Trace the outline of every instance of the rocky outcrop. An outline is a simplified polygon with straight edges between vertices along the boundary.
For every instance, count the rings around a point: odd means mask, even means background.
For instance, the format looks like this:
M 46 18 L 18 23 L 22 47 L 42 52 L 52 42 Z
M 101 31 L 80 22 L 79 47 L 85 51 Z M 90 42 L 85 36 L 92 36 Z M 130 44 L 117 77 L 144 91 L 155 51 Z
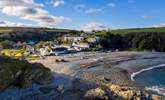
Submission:
M 134 99 L 132 100 L 138 100 L 145 99 L 149 98 L 149 94 L 147 94 L 147 93 L 143 91 L 143 92 L 139 90 L 135 89 L 137 88 L 129 87 L 120 87 L 119 85 L 109 84 L 107 85 L 108 89 L 110 89 L 114 94 L 114 95 L 118 96 L 124 99 L 130 100 Z
M 94 89 L 89 90 L 85 93 L 84 97 L 86 98 L 84 99 L 95 100 L 95 99 L 99 100 L 97 99 L 102 100 L 110 100 L 108 99 L 113 100 L 163 100 L 163 97 L 162 97 L 158 95 L 153 94 L 149 94 L 149 93 L 145 91 L 141 91 L 133 87 L 122 87 L 118 85 L 111 84 L 107 84 L 107 86 L 101 88 L 101 87 Z
M 33 83 L 44 84 L 49 83 L 51 81 L 52 77 L 50 70 L 46 68 L 41 64 L 36 64 L 38 63 L 31 64 L 26 61 L 22 61 L 14 59 L 10 59 L 5 57 L 6 58 L 2 58 L 4 59 L 0 61 L 0 91 L 1 91 L 7 88 L 12 85 L 13 85 L 24 88 L 24 87 L 28 87 L 32 85 Z
M 152 100 L 165 100 L 160 96 L 156 95 L 152 95 Z
M 99 87 L 99 88 L 88 90 L 90 91 L 87 91 L 84 97 L 85 98 L 89 100 L 108 100 L 108 97 L 106 93 L 103 89 Z

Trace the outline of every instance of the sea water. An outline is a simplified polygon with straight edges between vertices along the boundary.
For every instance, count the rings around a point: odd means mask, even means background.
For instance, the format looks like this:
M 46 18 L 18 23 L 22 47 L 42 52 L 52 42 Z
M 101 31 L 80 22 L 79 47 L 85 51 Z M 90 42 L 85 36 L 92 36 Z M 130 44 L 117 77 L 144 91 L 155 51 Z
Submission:
M 165 97 L 165 64 L 161 64 L 161 65 L 151 67 L 144 69 L 141 70 L 135 73 L 134 72 L 131 76 L 131 79 L 137 83 L 142 85 L 146 87 L 146 90 L 150 90 L 158 92 L 158 93 L 164 95 Z

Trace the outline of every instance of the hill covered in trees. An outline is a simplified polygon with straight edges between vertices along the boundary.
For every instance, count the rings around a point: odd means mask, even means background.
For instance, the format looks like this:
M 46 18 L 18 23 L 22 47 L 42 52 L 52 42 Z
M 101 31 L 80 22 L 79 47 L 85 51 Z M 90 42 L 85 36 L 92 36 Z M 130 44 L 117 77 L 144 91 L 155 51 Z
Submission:
M 153 51 L 151 50 L 163 52 L 165 51 L 165 28 L 145 28 L 143 29 L 127 29 L 119 30 L 105 31 L 97 32 L 96 35 L 101 37 L 101 42 L 100 42 L 102 46 L 106 49 L 111 49 L 128 50 L 147 51 Z
M 154 50 L 155 51 L 159 51 L 164 52 L 165 50 L 165 44 L 164 46 L 165 40 L 165 28 L 143 28 L 123 29 L 119 29 L 107 31 L 93 31 L 91 34 L 85 33 L 82 31 L 81 32 L 74 30 L 63 29 L 43 28 L 34 28 L 28 27 L 30 28 L 18 27 L 0 27 L 0 46 L 4 47 L 2 48 L 7 48 L 11 47 L 14 43 L 18 44 L 18 42 L 25 42 L 29 40 L 38 41 L 53 41 L 62 36 L 66 34 L 74 34 L 78 35 L 80 33 L 84 33 L 80 35 L 85 36 L 87 38 L 91 36 L 94 37 L 98 36 L 101 38 L 100 41 L 99 45 L 100 45 L 105 49 L 109 49 L 116 50 L 114 49 L 125 50 L 136 50 L 141 51 L 145 50 L 150 51 Z
M 165 32 L 165 27 L 158 27 L 156 28 L 135 28 L 123 29 L 119 29 L 111 30 L 112 33 L 117 34 L 125 34 L 131 33 L 135 33 L 139 32 L 137 33 L 144 32 Z
M 0 41 L 8 40 L 13 41 L 25 41 L 32 40 L 36 41 L 43 40 L 50 40 L 57 37 L 61 36 L 65 34 L 77 32 L 73 30 L 64 29 L 60 29 L 44 28 L 39 28 L 23 27 L 0 27 Z

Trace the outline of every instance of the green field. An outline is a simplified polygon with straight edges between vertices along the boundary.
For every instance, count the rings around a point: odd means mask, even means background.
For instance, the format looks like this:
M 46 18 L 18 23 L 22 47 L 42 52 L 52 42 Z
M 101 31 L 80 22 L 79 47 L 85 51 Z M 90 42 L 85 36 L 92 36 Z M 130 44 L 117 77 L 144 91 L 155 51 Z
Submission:
M 65 29 L 59 29 L 51 28 L 53 29 L 49 28 L 38 28 L 26 27 L 28 28 L 22 27 L 0 27 L 0 33 L 8 33 L 14 31 L 12 30 L 23 29 L 36 29 L 41 31 L 50 32 L 61 32 L 68 33 L 72 31 L 73 31 L 75 30 Z
M 137 28 L 123 29 L 117 29 L 111 30 L 112 33 L 117 34 L 124 34 L 137 32 L 141 33 L 139 32 L 165 32 L 165 27 L 161 27 L 163 28 Z M 30 29 L 34 29 L 41 30 L 47 32 L 60 32 L 69 33 L 73 31 L 76 31 L 74 30 L 66 29 L 62 29 L 48 28 L 28 28 Z M 20 28 L 24 28 L 22 27 L 0 27 L 0 33 L 8 33 L 14 31 L 12 30 L 16 30 Z
M 165 28 L 133 28 L 131 29 L 121 29 L 111 30 L 112 33 L 117 34 L 125 34 L 137 32 L 139 33 L 142 32 L 165 32 Z
M 0 30 L 0 33 L 8 33 L 12 31 L 13 30 Z
M 50 32 L 65 32 L 67 33 L 73 30 L 65 29 L 47 29 L 43 31 Z

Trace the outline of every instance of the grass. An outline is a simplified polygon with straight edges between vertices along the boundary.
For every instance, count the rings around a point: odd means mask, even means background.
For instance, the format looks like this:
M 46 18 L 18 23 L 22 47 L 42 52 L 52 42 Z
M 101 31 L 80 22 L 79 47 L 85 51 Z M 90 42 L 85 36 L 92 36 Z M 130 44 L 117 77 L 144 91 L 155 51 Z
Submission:
M 41 58 L 38 56 L 29 56 L 24 59 L 29 60 L 37 60 Z
M 42 30 L 46 32 L 64 32 L 68 33 L 72 31 L 73 30 L 65 29 L 57 29 L 43 28 L 36 28 Z M 13 30 L 13 29 L 20 28 L 22 27 L 0 27 L 0 33 L 6 33 L 14 31 Z M 35 29 L 35 28 L 34 27 L 34 29 Z
M 165 28 L 163 27 L 161 28 L 141 28 L 127 29 L 122 29 L 112 30 L 111 32 L 115 34 L 125 34 L 137 32 L 139 33 L 142 32 L 165 32 Z
M 10 29 L 0 29 L 0 33 L 8 33 L 13 31 Z
M 1 53 L 6 56 L 13 57 L 21 57 L 25 55 L 23 55 L 24 51 L 25 50 L 13 49 L 4 49 L 0 51 L 2 52 Z
M 3 49 L 2 51 L 1 49 L 1 54 L 4 54 L 2 55 L 7 56 L 13 58 L 17 58 L 17 59 L 21 58 L 25 58 L 27 60 L 36 60 L 40 58 L 39 56 L 31 56 L 33 55 L 28 56 L 24 55 L 25 50 L 19 49 Z
M 44 31 L 49 32 L 64 32 L 69 33 L 71 31 L 67 29 L 47 29 Z
M 139 33 L 144 32 L 165 32 L 165 27 L 160 27 L 162 28 L 137 28 L 123 29 L 118 29 L 112 30 L 110 31 L 114 34 L 125 34 L 139 32 Z M 70 33 L 72 33 L 70 32 L 74 30 L 64 29 L 58 29 L 44 28 L 38 28 L 36 29 L 42 30 L 46 32 L 56 32 L 54 33 L 59 32 Z M 14 31 L 12 30 L 16 28 L 17 27 L 4 27 L 0 27 L 0 33 L 8 33 Z M 18 26 L 17 29 L 18 28 L 19 28 Z

